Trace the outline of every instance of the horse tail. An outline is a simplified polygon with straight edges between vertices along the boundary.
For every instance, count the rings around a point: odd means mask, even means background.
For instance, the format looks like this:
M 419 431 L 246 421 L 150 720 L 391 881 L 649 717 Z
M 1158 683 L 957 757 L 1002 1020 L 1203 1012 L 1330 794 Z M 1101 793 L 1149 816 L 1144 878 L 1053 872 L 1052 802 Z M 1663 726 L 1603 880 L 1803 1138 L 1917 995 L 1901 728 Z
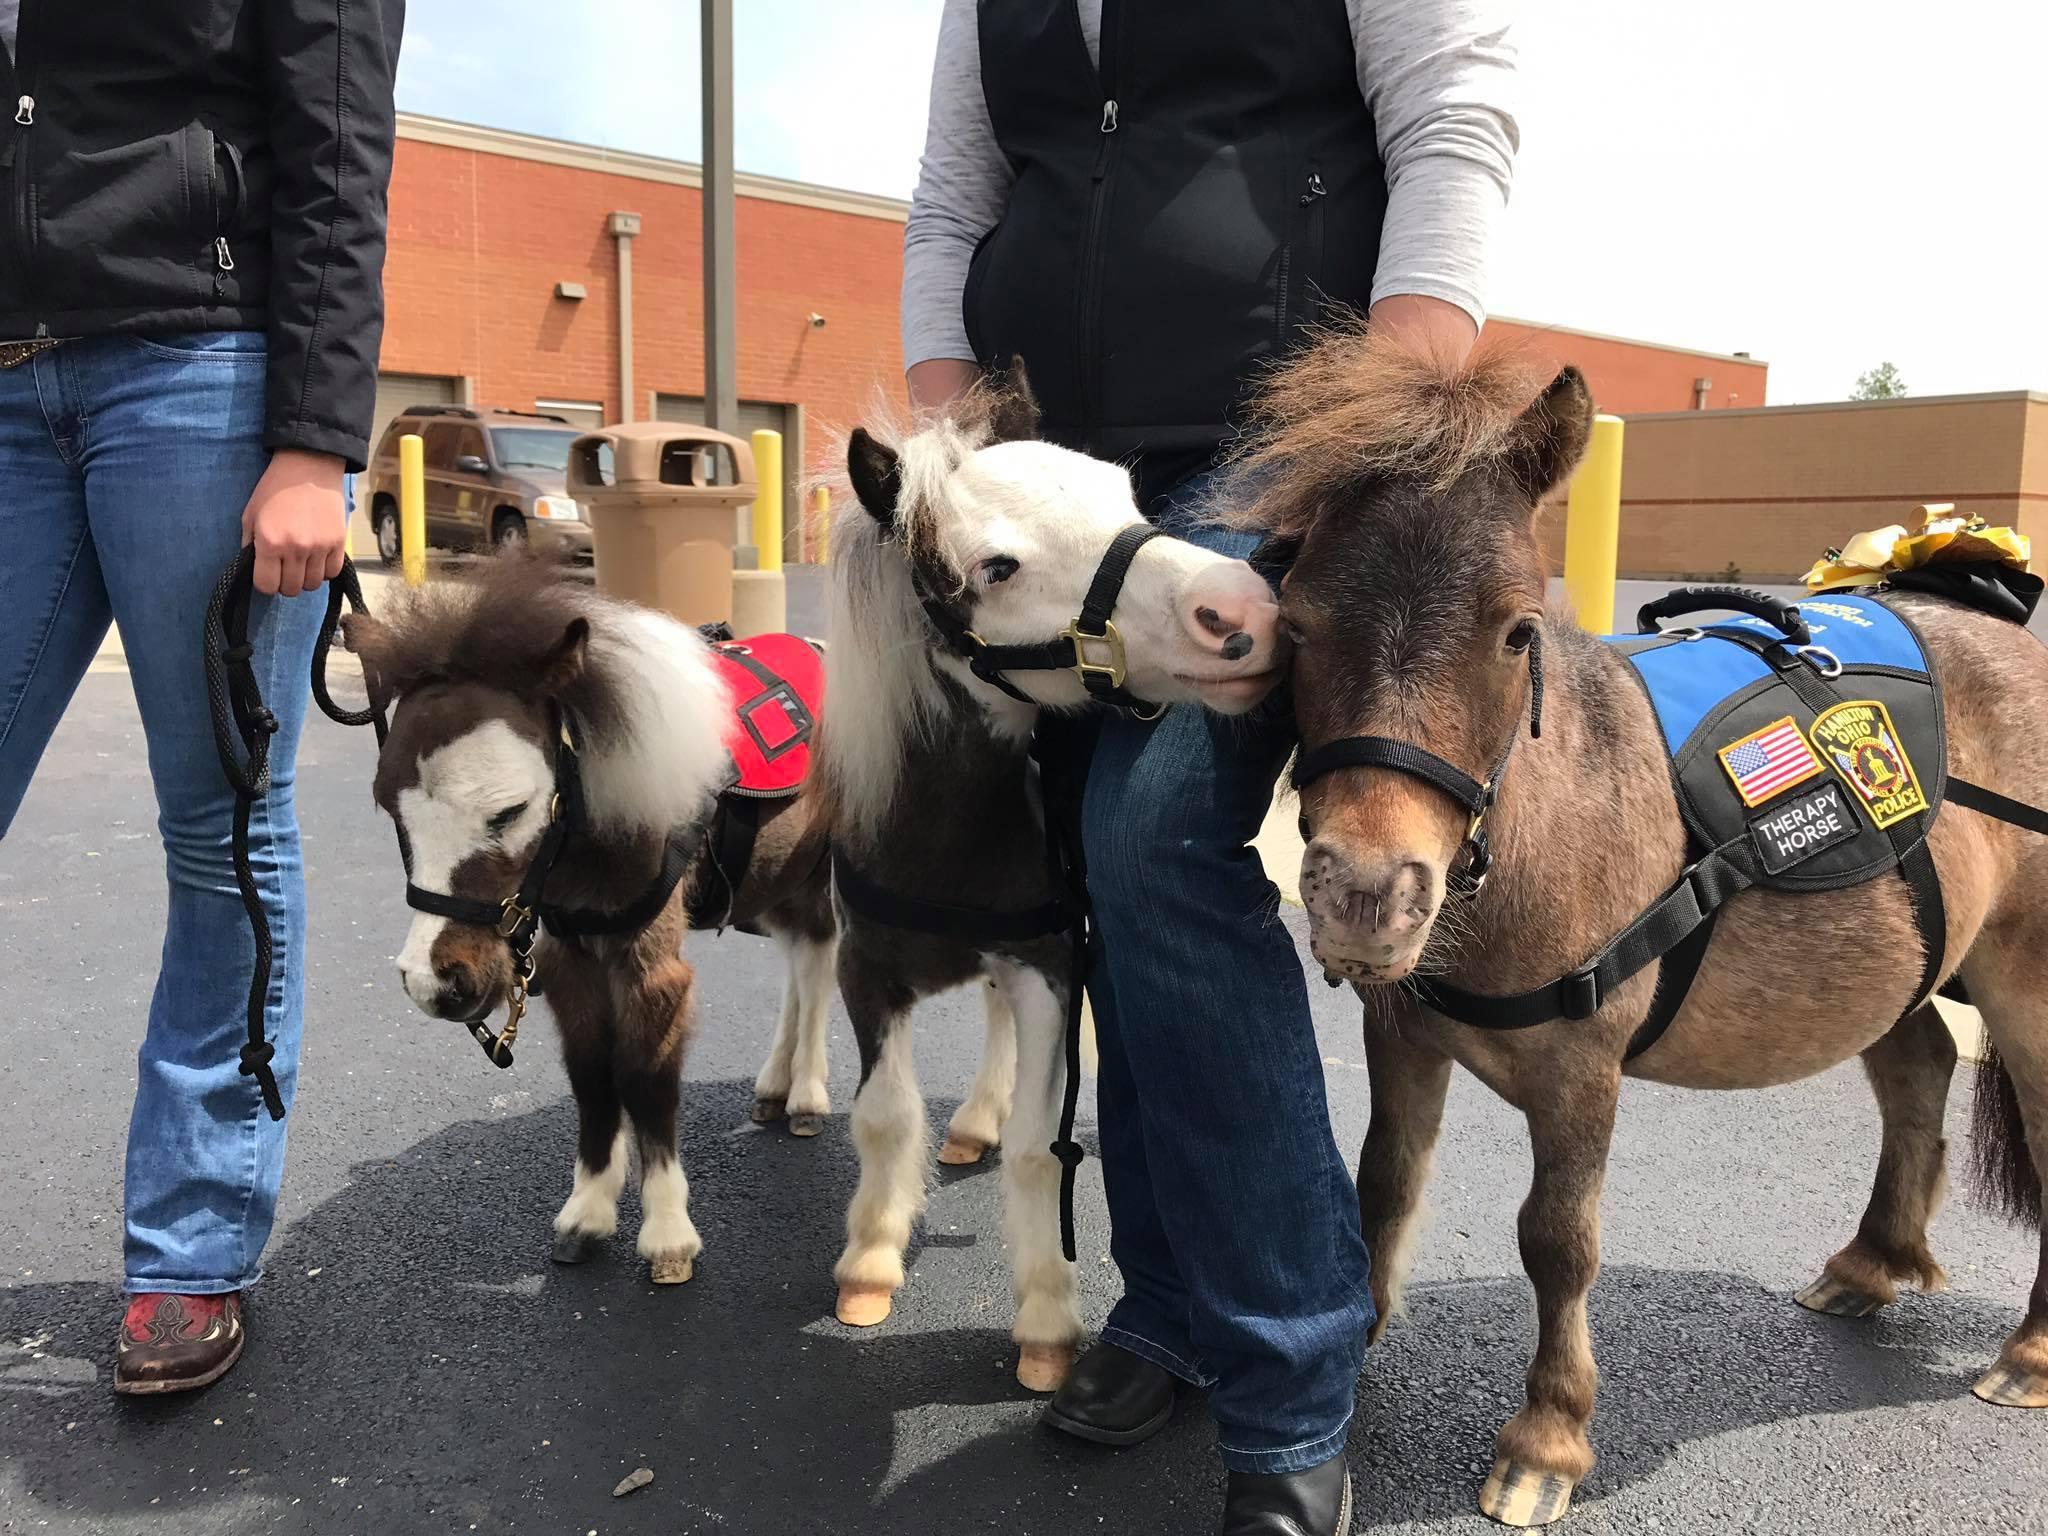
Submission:
M 1970 1173 L 1974 1193 L 1981 1204 L 2032 1230 L 2040 1230 L 2043 1212 L 2043 1183 L 2028 1142 L 2017 1086 L 1996 1049 L 1987 1042 L 1976 1072 L 1971 1138 Z

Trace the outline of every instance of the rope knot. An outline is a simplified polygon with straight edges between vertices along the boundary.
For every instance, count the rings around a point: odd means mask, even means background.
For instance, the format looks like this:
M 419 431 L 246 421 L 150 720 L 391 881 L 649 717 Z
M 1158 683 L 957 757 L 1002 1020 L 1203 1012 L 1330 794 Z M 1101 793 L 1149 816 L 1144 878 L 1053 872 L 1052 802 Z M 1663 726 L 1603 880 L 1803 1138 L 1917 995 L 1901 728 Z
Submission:
M 246 641 L 227 648 L 222 654 L 225 661 L 235 665 L 245 664 L 251 660 L 254 654 L 253 645 Z
M 1081 1146 L 1070 1140 L 1057 1140 L 1050 1144 L 1050 1150 L 1063 1169 L 1070 1171 L 1077 1169 L 1085 1160 L 1086 1154 Z
M 275 1050 L 273 1044 L 267 1041 L 245 1043 L 240 1050 L 240 1074 L 254 1076 L 266 1070 L 274 1058 Z

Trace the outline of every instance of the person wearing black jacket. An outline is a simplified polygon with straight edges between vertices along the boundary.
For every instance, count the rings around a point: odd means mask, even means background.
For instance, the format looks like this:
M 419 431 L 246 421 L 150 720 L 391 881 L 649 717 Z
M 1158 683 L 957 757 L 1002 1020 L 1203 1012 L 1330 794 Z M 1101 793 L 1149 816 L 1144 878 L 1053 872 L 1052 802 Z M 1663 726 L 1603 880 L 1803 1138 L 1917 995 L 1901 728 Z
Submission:
M 256 677 L 277 718 L 270 793 L 251 813 L 251 861 L 275 945 L 266 1027 L 278 1089 L 289 1105 L 296 1077 L 304 979 L 305 906 L 292 773 L 323 604 L 313 593 L 340 570 L 346 542 L 348 475 L 366 463 L 383 310 L 381 284 L 402 0 L 0 0 L 0 619 L 0 838 L 6 834 L 52 732 L 112 622 L 118 623 L 147 742 L 170 885 L 163 957 L 143 1043 L 125 1167 L 125 1313 L 117 1340 L 114 1390 L 139 1394 L 202 1387 L 230 1369 L 244 1345 L 241 1293 L 258 1278 L 282 1177 L 285 1135 L 239 1062 L 253 949 L 229 857 L 232 798 L 212 745 L 199 633 L 211 588 L 240 547 L 254 545 L 257 598 L 250 620 Z

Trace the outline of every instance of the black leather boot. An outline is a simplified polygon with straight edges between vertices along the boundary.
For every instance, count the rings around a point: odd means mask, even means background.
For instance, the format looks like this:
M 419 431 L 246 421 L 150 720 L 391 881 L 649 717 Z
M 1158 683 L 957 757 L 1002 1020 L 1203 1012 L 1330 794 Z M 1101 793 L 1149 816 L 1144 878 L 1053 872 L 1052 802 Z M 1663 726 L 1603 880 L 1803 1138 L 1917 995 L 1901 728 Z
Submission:
M 1221 1536 L 1350 1536 L 1353 1489 L 1343 1453 L 1315 1467 L 1289 1474 L 1254 1474 L 1232 1471 L 1229 1475 Z
M 1157 1433 L 1170 1419 L 1175 1400 L 1176 1378 L 1161 1367 L 1115 1345 L 1098 1340 L 1077 1363 L 1042 1412 L 1046 1425 L 1078 1438 L 1110 1446 L 1133 1446 Z

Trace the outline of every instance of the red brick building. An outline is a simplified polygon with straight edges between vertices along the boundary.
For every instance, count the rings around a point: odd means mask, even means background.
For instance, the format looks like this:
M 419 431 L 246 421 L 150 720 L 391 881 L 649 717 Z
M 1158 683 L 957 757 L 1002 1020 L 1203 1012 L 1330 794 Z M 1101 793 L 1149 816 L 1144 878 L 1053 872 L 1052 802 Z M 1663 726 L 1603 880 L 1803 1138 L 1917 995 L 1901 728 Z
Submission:
M 405 403 L 452 400 L 519 409 L 548 408 L 593 425 L 627 417 L 697 419 L 703 385 L 700 175 L 695 165 L 402 114 L 392 188 L 380 423 Z M 742 174 L 736 212 L 738 386 L 744 426 L 783 430 L 791 481 L 802 474 L 808 436 L 855 419 L 871 391 L 900 389 L 898 314 L 903 202 Z M 1574 361 L 1588 373 L 1603 409 L 1625 413 L 1762 405 L 1767 371 L 1760 362 L 1499 319 L 1488 330 L 1522 335 L 1545 360 Z M 638 233 L 628 236 L 630 355 L 622 371 L 620 237 L 610 232 L 614 213 L 638 214 Z

